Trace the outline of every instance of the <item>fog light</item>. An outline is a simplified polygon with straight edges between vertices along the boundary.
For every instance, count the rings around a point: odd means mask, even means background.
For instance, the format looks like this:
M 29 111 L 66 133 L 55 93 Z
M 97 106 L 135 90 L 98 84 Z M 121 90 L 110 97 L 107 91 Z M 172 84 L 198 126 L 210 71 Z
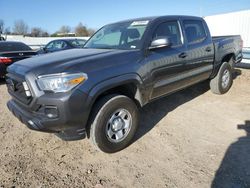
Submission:
M 45 115 L 49 118 L 57 118 L 58 116 L 58 112 L 57 107 L 45 107 Z

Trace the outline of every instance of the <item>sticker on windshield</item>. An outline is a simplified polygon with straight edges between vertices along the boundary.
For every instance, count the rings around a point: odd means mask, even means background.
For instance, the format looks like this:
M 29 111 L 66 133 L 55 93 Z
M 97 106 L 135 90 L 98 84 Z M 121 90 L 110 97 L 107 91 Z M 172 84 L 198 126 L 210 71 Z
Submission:
M 142 21 L 135 21 L 131 23 L 131 26 L 140 26 L 147 25 L 149 22 L 149 20 L 146 20 Z

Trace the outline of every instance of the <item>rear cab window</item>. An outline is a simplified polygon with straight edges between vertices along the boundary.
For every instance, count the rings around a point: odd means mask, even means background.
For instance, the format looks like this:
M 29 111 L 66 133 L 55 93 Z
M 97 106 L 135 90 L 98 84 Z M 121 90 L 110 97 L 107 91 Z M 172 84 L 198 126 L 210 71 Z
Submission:
M 184 20 L 183 23 L 185 33 L 188 44 L 193 44 L 203 42 L 207 37 L 206 30 L 205 30 L 203 22 L 199 20 Z

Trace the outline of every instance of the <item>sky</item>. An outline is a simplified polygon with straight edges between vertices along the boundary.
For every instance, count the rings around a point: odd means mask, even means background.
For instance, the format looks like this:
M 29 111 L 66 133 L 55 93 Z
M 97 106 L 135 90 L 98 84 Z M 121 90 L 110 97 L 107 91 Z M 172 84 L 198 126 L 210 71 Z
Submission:
M 0 0 L 0 17 L 4 22 L 6 27 L 12 28 L 15 20 L 22 20 L 28 24 L 29 28 L 36 27 L 40 27 L 49 32 L 49 33 L 53 33 L 59 30 L 62 25 L 67 25 L 73 28 L 80 22 L 90 28 L 97 29 L 106 24 L 126 19 L 151 16 L 170 15 L 182 15 L 205 16 L 243 10 L 250 9 L 250 0 L 199 0 L 195 1 L 189 0 L 87 0 L 89 1 L 83 0 Z

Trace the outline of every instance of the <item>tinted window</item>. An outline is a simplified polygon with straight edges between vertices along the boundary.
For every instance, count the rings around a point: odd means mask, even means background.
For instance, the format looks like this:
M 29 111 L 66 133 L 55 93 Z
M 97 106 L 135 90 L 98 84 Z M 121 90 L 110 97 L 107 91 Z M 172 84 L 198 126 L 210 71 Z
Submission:
M 47 44 L 46 48 L 49 49 L 53 49 L 54 43 L 55 42 L 49 42 L 51 43 Z
M 0 42 L 0 52 L 9 51 L 28 51 L 33 50 L 30 47 L 22 43 L 10 42 Z
M 184 27 L 186 35 L 186 36 L 188 43 L 194 43 L 203 41 L 206 37 L 206 33 L 202 21 L 194 20 L 188 20 L 184 21 Z
M 48 50 L 57 50 L 65 48 L 67 45 L 64 41 L 53 41 L 49 43 L 46 47 Z
M 70 44 L 75 47 L 83 47 L 86 42 L 85 40 L 73 40 L 68 42 L 70 43 Z
M 55 48 L 58 49 L 62 49 L 67 47 L 67 43 L 63 41 L 57 41 L 55 44 Z
M 160 37 L 168 37 L 173 46 L 179 45 L 182 44 L 181 40 L 181 36 L 178 23 L 176 22 L 178 21 L 168 21 L 170 22 L 166 22 L 159 25 L 156 30 L 154 34 L 153 38 Z

